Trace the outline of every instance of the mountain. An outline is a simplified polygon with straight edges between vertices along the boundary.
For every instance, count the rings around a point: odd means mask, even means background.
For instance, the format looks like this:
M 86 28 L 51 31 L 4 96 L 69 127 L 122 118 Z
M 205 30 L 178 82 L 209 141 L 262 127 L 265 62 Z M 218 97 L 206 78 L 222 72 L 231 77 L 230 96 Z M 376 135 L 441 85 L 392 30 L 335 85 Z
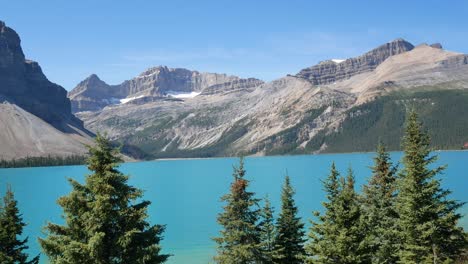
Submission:
M 123 143 L 125 152 L 140 158 L 229 156 L 242 154 L 255 155 L 365 151 L 374 150 L 379 138 L 393 150 L 398 150 L 406 109 L 416 108 L 432 133 L 434 148 L 460 148 L 468 139 L 468 127 L 465 119 L 468 109 L 468 55 L 444 50 L 440 44 L 415 46 L 402 39 L 396 39 L 360 56 L 343 60 L 329 60 L 307 68 L 296 74 L 265 83 L 255 79 L 243 79 L 232 77 L 215 78 L 219 83 L 212 82 L 197 86 L 192 76 L 204 76 L 199 72 L 162 67 L 153 68 L 133 79 L 116 86 L 103 86 L 107 92 L 102 96 L 75 96 L 85 91 L 101 90 L 99 85 L 89 85 L 89 80 L 81 83 L 69 94 L 73 104 L 79 105 L 81 100 L 97 102 L 105 101 L 107 105 L 96 107 L 92 110 L 82 107 L 78 115 L 92 131 L 106 131 L 113 140 Z M 179 91 L 191 96 L 178 96 L 172 91 Z
M 402 39 L 398 39 L 380 46 L 358 57 L 341 61 L 329 60 L 322 62 L 317 65 L 302 70 L 295 76 L 309 80 L 313 85 L 321 85 L 335 83 L 363 73 L 372 71 L 389 57 L 403 53 L 411 50 L 415 47 L 410 43 Z
M 72 102 L 72 110 L 76 112 L 100 110 L 106 106 L 134 101 L 150 101 L 167 98 L 177 98 L 194 95 L 206 91 L 212 93 L 217 90 L 237 87 L 256 86 L 262 83 L 260 80 L 252 79 L 245 80 L 235 76 L 228 76 L 224 74 L 206 73 L 179 68 L 174 69 L 163 66 L 159 66 L 147 70 L 136 77 L 117 85 L 109 85 L 101 80 L 97 75 L 93 74 L 77 85 L 68 95 Z
M 47 155 L 58 156 L 77 154 L 83 154 L 86 150 L 82 143 L 90 143 L 92 133 L 85 129 L 82 121 L 72 114 L 70 101 L 67 97 L 67 91 L 62 87 L 49 81 L 43 73 L 38 63 L 27 59 L 22 51 L 20 38 L 14 30 L 6 26 L 4 22 L 0 21 L 0 122 L 2 126 L 0 133 L 0 158 L 6 159 L 30 156 L 43 156 Z

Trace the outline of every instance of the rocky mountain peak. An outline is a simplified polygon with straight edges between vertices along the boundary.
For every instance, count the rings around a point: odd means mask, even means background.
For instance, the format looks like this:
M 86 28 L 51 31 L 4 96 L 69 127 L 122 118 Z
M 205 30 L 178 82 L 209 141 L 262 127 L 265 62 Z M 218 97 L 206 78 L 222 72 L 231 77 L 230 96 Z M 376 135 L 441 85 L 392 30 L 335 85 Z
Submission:
M 443 46 L 439 43 L 434 43 L 430 45 L 430 47 L 439 49 L 443 49 Z
M 358 74 L 374 70 L 375 68 L 389 57 L 412 50 L 414 47 L 411 43 L 401 38 L 399 38 L 382 45 L 360 56 L 353 58 L 351 58 L 339 63 L 334 62 L 333 60 L 329 60 L 322 62 L 317 65 L 302 70 L 295 76 L 297 77 L 309 80 L 313 85 L 322 85 L 329 84 L 346 79 Z
M 9 67 L 15 67 L 21 69 L 24 65 L 25 57 L 21 47 L 21 43 L 19 35 L 12 29 L 6 26 L 6 24 L 2 21 L 0 21 L 0 68 Z
M 82 122 L 71 114 L 70 100 L 66 97 L 67 93 L 63 87 L 49 81 L 43 73 L 38 63 L 30 60 L 26 60 L 21 47 L 21 41 L 19 35 L 12 29 L 6 26 L 4 22 L 0 22 L 0 97 L 9 102 L 15 104 L 59 129 L 63 129 L 68 124 L 73 123 L 74 127 L 82 127 Z
M 86 79 L 86 80 L 91 81 L 100 81 L 100 79 L 97 75 L 93 73 L 94 74 L 92 74 L 87 78 Z

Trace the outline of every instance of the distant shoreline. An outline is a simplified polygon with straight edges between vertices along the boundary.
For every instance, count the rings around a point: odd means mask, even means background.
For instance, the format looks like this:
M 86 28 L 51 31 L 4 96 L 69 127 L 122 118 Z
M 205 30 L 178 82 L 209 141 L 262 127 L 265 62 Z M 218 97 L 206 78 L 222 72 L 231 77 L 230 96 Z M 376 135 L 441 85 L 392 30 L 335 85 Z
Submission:
M 351 154 L 368 154 L 375 153 L 375 151 L 358 151 L 354 152 L 347 152 L 325 153 L 319 153 L 299 154 L 295 154 L 273 155 L 250 155 L 244 156 L 247 158 L 252 158 L 275 157 L 284 157 L 301 156 L 305 156 L 328 155 Z M 130 162 L 142 162 L 161 161 L 165 161 L 188 160 L 207 160 L 214 159 L 233 158 L 237 158 L 241 156 L 221 156 L 219 157 L 201 157 L 179 158 L 163 158 L 148 160 L 135 160 Z M 433 150 L 430 152 L 468 152 L 468 149 L 462 149 L 452 150 L 446 149 L 448 150 Z M 389 151 L 389 153 L 394 153 L 403 152 L 400 150 L 398 151 Z

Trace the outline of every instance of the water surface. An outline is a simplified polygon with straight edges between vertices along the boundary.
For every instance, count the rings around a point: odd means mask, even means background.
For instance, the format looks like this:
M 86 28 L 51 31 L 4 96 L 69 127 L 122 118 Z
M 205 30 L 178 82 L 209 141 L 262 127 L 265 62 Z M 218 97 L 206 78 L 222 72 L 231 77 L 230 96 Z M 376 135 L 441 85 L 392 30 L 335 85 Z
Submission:
M 162 243 L 164 252 L 174 254 L 170 259 L 169 264 L 204 263 L 212 263 L 211 259 L 215 253 L 215 245 L 211 239 L 216 236 L 219 229 L 215 219 L 221 208 L 220 197 L 228 191 L 232 176 L 232 166 L 238 162 L 236 158 L 221 158 L 217 159 L 183 160 L 170 160 L 121 164 L 120 170 L 131 176 L 129 183 L 145 191 L 144 199 L 152 201 L 148 212 L 150 216 L 149 221 L 154 224 L 166 224 L 167 228 Z M 370 171 L 368 167 L 372 164 L 373 153 L 358 153 L 354 154 L 340 154 L 293 156 L 264 157 L 246 158 L 247 177 L 251 182 L 251 189 L 261 198 L 268 194 L 274 206 L 279 209 L 281 185 L 287 171 L 296 190 L 296 201 L 305 223 L 310 219 L 314 210 L 321 210 L 321 202 L 324 198 L 320 180 L 327 176 L 331 162 L 335 161 L 339 170 L 344 174 L 350 165 L 354 168 L 359 189 L 369 176 Z M 0 195 L 4 194 L 6 182 L 11 184 L 24 219 L 28 225 L 23 232 L 29 236 L 30 255 L 41 251 L 36 237 L 43 237 L 41 229 L 48 221 L 63 223 L 61 216 L 62 210 L 56 203 L 57 198 L 70 192 L 71 188 L 67 181 L 67 176 L 83 183 L 85 174 L 89 173 L 84 166 L 0 169 Z M 468 202 L 468 174 L 467 170 L 468 152 L 462 151 L 439 152 L 440 158 L 436 164 L 448 164 L 448 169 L 440 176 L 443 180 L 443 186 L 453 191 L 452 198 Z M 392 153 L 392 158 L 398 162 L 402 153 Z M 468 219 L 464 218 L 461 224 L 468 228 Z M 47 263 L 43 255 L 40 263 Z M 467 211 L 466 205 L 462 211 Z

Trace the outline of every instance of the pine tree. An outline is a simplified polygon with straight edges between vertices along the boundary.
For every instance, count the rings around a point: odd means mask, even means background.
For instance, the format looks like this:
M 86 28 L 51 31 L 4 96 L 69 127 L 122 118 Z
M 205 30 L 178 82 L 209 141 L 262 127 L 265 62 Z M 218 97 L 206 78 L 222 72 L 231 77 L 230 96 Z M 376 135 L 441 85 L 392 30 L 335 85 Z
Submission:
M 361 211 L 360 198 L 355 190 L 355 180 L 353 172 L 351 168 L 349 168 L 347 178 L 341 178 L 343 188 L 342 191 L 338 197 L 336 216 L 336 226 L 339 230 L 339 234 L 335 242 L 335 246 L 339 257 L 338 263 L 349 264 L 362 263 L 366 263 L 366 253 L 364 243 L 365 235 L 361 220 Z
M 369 255 L 369 259 L 370 263 L 396 263 L 397 259 L 396 254 L 398 250 L 398 244 L 396 228 L 396 223 L 398 216 L 395 210 L 396 186 L 396 175 L 397 167 L 392 165 L 389 154 L 383 145 L 379 144 L 377 150 L 377 154 L 374 158 L 374 166 L 371 167 L 372 175 L 367 185 L 364 185 L 362 202 L 363 204 L 363 212 L 362 221 L 365 226 L 366 240 L 366 244 Z
M 73 179 L 69 179 L 73 189 L 70 194 L 59 199 L 58 204 L 64 209 L 65 225 L 50 223 L 44 228 L 48 231 L 48 237 L 39 240 L 40 244 L 51 263 L 58 264 L 66 263 L 71 264 L 85 263 L 104 264 L 124 263 L 129 264 L 136 263 L 164 263 L 169 256 L 164 254 L 160 254 L 161 248 L 159 244 L 165 227 L 158 225 L 151 226 L 146 220 L 149 201 L 135 202 L 142 197 L 142 191 L 127 184 L 129 178 L 116 169 L 120 161 L 118 149 L 114 148 L 106 138 L 98 134 L 96 138 L 95 146 L 89 148 L 90 156 L 87 162 L 88 168 L 93 173 L 87 176 L 84 186 Z
M 261 220 L 259 224 L 260 234 L 260 247 L 262 259 L 261 257 L 261 263 L 267 264 L 271 263 L 275 263 L 274 260 L 276 256 L 275 245 L 276 230 L 275 225 L 274 218 L 273 213 L 274 215 L 274 209 L 271 204 L 269 199 L 267 195 L 264 200 L 264 206 L 260 213 Z
M 251 263 L 255 263 L 261 261 L 260 240 L 260 235 L 258 223 L 260 213 L 259 209 L 255 208 L 258 204 L 259 200 L 254 197 L 254 193 L 248 191 L 249 181 L 245 179 L 244 159 L 241 158 L 238 167 L 234 167 L 233 177 L 233 181 L 231 185 L 230 192 L 222 197 L 221 201 L 227 203 L 223 206 L 224 211 L 218 215 L 218 222 L 222 227 L 219 237 L 213 239 L 217 244 L 217 256 L 214 258 L 217 263 L 229 264 L 234 263 L 238 264 Z
M 361 212 L 358 194 L 356 192 L 354 187 L 355 183 L 353 172 L 350 168 L 346 178 L 340 177 L 333 163 L 330 175 L 324 183 L 328 202 L 323 203 L 326 212 L 322 215 L 315 213 L 319 218 L 319 222 L 312 222 L 311 230 L 309 235 L 310 241 L 307 247 L 307 251 L 310 256 L 308 263 L 334 263 L 347 264 L 366 263 L 366 250 L 364 242 L 365 236 L 363 227 L 361 221 Z
M 29 248 L 27 247 L 28 237 L 22 240 L 17 237 L 22 235 L 23 229 L 26 224 L 24 222 L 17 206 L 17 202 L 14 198 L 14 193 L 9 186 L 3 200 L 3 204 L 0 204 L 0 263 L 5 264 L 37 264 L 39 261 L 39 256 L 34 257 L 32 260 L 28 261 L 28 255 L 23 251 Z
M 308 263 L 318 263 L 329 264 L 338 263 L 339 257 L 335 250 L 334 251 L 335 242 L 339 235 L 336 228 L 336 209 L 339 196 L 342 190 L 342 186 L 340 184 L 340 175 L 335 166 L 335 163 L 332 163 L 329 176 L 322 182 L 326 196 L 326 201 L 321 203 L 324 208 L 324 213 L 322 214 L 317 211 L 314 214 L 318 221 L 311 221 L 311 225 L 309 233 L 309 241 L 305 247 L 307 255 L 310 256 L 307 260 Z
M 289 176 L 286 176 L 284 184 L 282 188 L 281 203 L 282 201 L 281 211 L 277 220 L 276 227 L 275 249 L 277 252 L 277 256 L 274 263 L 289 264 L 303 263 L 305 252 L 303 245 L 305 241 L 304 237 L 305 233 L 303 229 L 305 225 L 301 222 L 301 218 L 297 216 L 298 210 L 293 197 L 295 192 L 291 185 Z
M 430 168 L 430 165 L 436 161 L 437 156 L 431 156 L 431 152 L 429 147 L 430 141 L 428 134 L 423 131 L 422 125 L 418 120 L 417 114 L 413 111 L 409 113 L 405 129 L 405 134 L 402 145 L 404 150 L 403 163 L 404 167 L 399 177 L 399 191 L 396 206 L 399 217 L 398 224 L 403 247 L 399 250 L 399 263 L 439 263 L 450 262 L 454 260 L 466 242 L 461 228 L 456 226 L 462 215 L 456 212 L 463 204 L 453 200 L 449 199 L 450 191 L 441 188 L 441 180 L 435 177 L 443 171 L 445 167 Z

